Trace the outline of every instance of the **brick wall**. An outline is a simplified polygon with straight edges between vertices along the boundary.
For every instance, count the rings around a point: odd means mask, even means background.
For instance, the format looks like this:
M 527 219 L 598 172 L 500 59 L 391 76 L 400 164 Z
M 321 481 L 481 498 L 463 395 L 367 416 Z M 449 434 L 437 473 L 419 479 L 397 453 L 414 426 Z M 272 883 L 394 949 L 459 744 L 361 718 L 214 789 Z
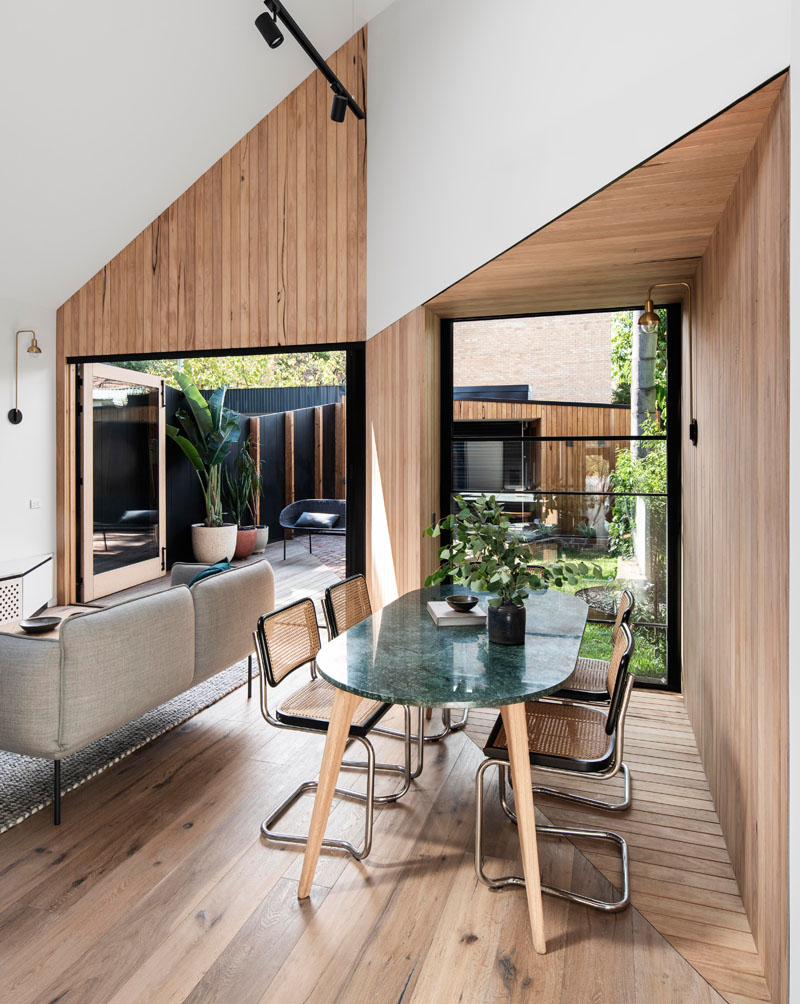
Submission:
M 612 329 L 610 313 L 583 314 L 459 322 L 454 325 L 454 382 L 455 386 L 510 384 L 530 384 L 534 399 L 603 403 L 610 403 L 612 386 L 610 354 Z

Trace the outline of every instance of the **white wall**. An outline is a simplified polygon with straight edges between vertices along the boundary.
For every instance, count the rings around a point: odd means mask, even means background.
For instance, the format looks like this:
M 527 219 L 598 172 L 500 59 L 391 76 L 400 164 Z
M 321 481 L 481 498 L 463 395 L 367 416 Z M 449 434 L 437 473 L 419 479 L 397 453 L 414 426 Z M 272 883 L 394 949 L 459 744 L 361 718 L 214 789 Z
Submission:
M 55 428 L 55 381 L 56 311 L 0 298 L 0 456 L 2 460 L 3 482 L 0 492 L 0 561 L 56 550 L 55 517 L 56 483 Z M 42 355 L 30 355 L 24 351 L 30 343 L 30 336 L 20 336 L 19 379 L 19 406 L 24 420 L 16 426 L 7 421 L 7 413 L 14 403 L 14 337 L 17 329 L 35 329 Z M 40 509 L 30 509 L 31 498 L 40 500 Z
M 1 98 L 0 217 L 4 237 L 0 247 L 0 294 L 57 307 L 129 242 L 313 70 L 312 63 L 286 31 L 282 47 L 271 52 L 252 23 L 264 8 L 259 0 L 138 0 L 134 5 L 98 0 L 48 4 L 11 0 L 0 4 L 0 90 Z M 291 0 L 290 11 L 323 55 L 333 52 L 391 0 Z
M 630 0 L 547 3 L 542 0 L 436 0 L 398 0 L 369 24 L 368 117 L 368 335 L 374 334 L 725 107 L 789 64 L 790 1 L 675 0 L 667 6 Z

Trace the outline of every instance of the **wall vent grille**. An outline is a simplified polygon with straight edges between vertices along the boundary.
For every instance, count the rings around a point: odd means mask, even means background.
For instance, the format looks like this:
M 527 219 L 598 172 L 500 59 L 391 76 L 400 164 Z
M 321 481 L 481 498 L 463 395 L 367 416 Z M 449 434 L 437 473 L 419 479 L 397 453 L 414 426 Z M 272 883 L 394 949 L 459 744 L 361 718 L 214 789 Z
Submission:
M 0 582 L 0 622 L 10 620 L 20 619 L 22 615 L 22 581 L 19 579 Z

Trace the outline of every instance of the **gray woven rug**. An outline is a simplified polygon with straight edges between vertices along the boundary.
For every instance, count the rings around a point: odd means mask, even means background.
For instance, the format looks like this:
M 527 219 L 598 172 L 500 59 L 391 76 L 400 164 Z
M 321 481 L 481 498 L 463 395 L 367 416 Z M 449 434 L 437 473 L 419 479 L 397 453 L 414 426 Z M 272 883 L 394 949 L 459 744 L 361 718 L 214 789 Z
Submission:
M 130 723 L 63 759 L 62 764 L 62 793 L 70 791 L 117 763 L 123 758 L 216 702 L 246 682 L 247 662 L 243 660 Z M 0 834 L 52 803 L 53 761 L 0 751 Z M 254 689 L 259 685 L 254 664 Z

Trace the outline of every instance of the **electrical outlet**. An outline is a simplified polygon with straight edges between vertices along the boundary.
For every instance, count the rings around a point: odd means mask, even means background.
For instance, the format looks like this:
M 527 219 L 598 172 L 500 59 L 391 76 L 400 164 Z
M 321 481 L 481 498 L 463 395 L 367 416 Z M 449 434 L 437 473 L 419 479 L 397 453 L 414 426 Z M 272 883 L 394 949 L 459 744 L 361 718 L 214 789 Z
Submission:
M 31 498 L 29 501 L 29 506 L 31 510 L 36 510 L 40 509 L 40 499 L 36 498 Z

